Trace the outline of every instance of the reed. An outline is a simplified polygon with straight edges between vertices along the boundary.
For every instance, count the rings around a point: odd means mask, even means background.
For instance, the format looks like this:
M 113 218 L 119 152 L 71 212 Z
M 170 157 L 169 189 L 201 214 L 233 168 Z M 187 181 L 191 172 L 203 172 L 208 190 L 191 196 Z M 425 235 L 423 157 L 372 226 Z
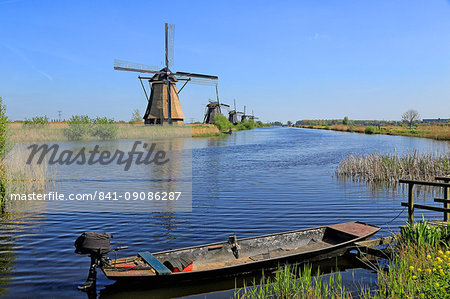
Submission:
M 26 164 L 28 153 L 24 146 L 15 146 L 14 149 L 9 152 L 5 160 L 5 178 L 6 194 L 17 193 L 25 194 L 33 192 L 38 193 L 45 192 L 52 185 L 54 186 L 56 179 L 56 175 L 54 171 L 49 169 L 46 163 L 42 163 L 38 164 L 35 160 L 30 164 Z
M 198 126 L 194 125 L 176 126 L 146 126 L 142 123 L 138 124 L 117 124 L 117 135 L 113 138 L 118 139 L 156 139 L 180 137 L 203 137 L 220 135 L 220 132 L 216 126 L 202 125 Z M 36 126 L 24 128 L 23 124 L 19 123 L 13 123 L 8 126 L 10 133 L 10 141 L 14 143 L 33 142 L 68 141 L 69 137 L 65 133 L 68 127 L 67 123 L 54 123 L 44 126 Z M 101 136 L 84 135 L 82 141 L 102 140 Z
M 378 270 L 378 288 L 372 297 L 377 298 L 450 298 L 450 251 L 448 251 L 449 233 L 449 226 L 438 227 L 432 226 L 427 221 L 408 225 L 403 229 L 396 245 L 397 249 L 388 271 Z
M 339 179 L 350 179 L 356 182 L 377 183 L 381 183 L 395 186 L 400 178 L 422 180 L 430 180 L 437 176 L 446 176 L 450 175 L 450 153 L 436 154 L 438 153 L 420 153 L 414 151 L 400 155 L 396 153 L 386 154 L 377 153 L 357 155 L 350 154 L 335 168 L 334 175 Z
M 351 132 L 371 134 L 378 134 L 393 135 L 413 137 L 429 138 L 439 140 L 450 140 L 450 124 L 432 125 L 419 125 L 413 129 L 408 129 L 404 127 L 387 125 L 388 126 L 378 126 L 376 129 L 374 126 L 354 125 L 334 124 L 330 126 L 312 125 L 301 125 L 298 127 L 306 128 L 323 129 L 347 132 Z
M 286 265 L 278 268 L 273 278 L 263 275 L 258 285 L 255 280 L 252 287 L 244 286 L 243 288 L 235 289 L 234 296 L 236 298 L 256 299 L 257 298 L 345 298 L 352 298 L 351 293 L 346 290 L 342 283 L 342 279 L 340 273 L 330 275 L 327 281 L 323 275 L 319 274 L 313 277 L 312 273 L 311 266 L 307 265 L 303 267 L 302 271 L 298 272 L 298 267 L 293 267 Z

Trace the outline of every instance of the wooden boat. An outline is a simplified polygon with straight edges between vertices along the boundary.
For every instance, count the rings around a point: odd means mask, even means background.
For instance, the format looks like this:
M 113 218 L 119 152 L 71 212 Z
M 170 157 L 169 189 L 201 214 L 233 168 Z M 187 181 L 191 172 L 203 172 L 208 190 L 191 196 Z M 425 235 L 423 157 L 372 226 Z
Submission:
M 196 281 L 206 279 L 214 279 L 246 274 L 264 269 L 274 269 L 279 265 L 285 263 L 295 264 L 320 260 L 343 254 L 349 246 L 356 242 L 364 240 L 375 234 L 381 228 L 360 222 L 349 222 L 313 228 L 239 239 L 231 235 L 228 241 L 173 250 L 154 253 L 142 252 L 135 256 L 113 260 L 107 265 L 103 264 L 102 269 L 107 278 L 114 280 L 132 282 L 144 281 L 148 284 L 172 283 L 178 281 Z

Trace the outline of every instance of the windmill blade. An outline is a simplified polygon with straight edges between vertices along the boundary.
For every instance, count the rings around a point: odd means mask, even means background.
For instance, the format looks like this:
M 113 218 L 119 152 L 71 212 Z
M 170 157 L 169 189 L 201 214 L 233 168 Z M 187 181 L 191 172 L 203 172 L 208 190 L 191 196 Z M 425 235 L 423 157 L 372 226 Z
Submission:
M 174 36 L 175 26 L 176 25 L 172 24 L 165 23 L 165 51 L 166 67 L 170 67 L 173 66 L 174 60 Z
M 217 86 L 218 82 L 218 77 L 216 76 L 192 73 L 182 72 L 177 72 L 174 74 L 177 78 L 182 79 L 191 79 L 189 83 L 200 85 L 202 85 Z
M 218 76 L 208 75 L 195 73 L 185 72 L 177 72 L 176 71 L 175 76 L 181 76 L 194 78 L 198 78 L 214 80 L 218 80 Z
M 141 73 L 151 73 L 156 74 L 160 73 L 160 72 L 159 68 L 155 66 L 147 65 L 131 62 L 115 59 L 117 60 L 114 60 L 114 70 L 129 71 Z
M 228 108 L 230 108 L 230 105 L 222 103 L 219 104 L 222 106 Z

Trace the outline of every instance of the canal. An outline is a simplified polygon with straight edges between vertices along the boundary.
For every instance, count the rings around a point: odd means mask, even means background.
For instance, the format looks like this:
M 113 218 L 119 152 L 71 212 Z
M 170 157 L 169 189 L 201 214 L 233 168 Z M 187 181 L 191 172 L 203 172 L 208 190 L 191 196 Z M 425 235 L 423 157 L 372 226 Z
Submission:
M 192 199 L 188 211 L 169 205 L 160 205 L 154 210 L 145 208 L 144 203 L 120 205 L 114 203 L 105 207 L 83 206 L 78 201 L 60 202 L 24 202 L 0 216 L 0 295 L 13 298 L 32 296 L 38 298 L 63 297 L 86 298 L 86 294 L 77 290 L 77 286 L 85 281 L 89 265 L 89 257 L 74 254 L 73 242 L 84 231 L 104 231 L 113 234 L 113 245 L 128 245 L 128 249 L 119 252 L 120 256 L 133 255 L 138 251 L 147 250 L 153 252 L 226 240 L 234 232 L 238 238 L 357 220 L 383 227 L 379 235 L 388 235 L 406 220 L 406 212 L 394 219 L 403 209 L 399 203 L 407 197 L 402 191 L 350 182 L 338 182 L 332 175 L 338 163 L 350 153 L 399 153 L 415 150 L 422 152 L 449 152 L 450 143 L 418 138 L 381 135 L 369 135 L 319 130 L 273 127 L 238 132 L 224 138 L 178 138 L 165 141 L 170 149 L 187 149 L 189 166 L 181 172 L 182 186 L 191 186 Z M 91 192 L 95 190 L 126 191 L 149 191 L 161 175 L 141 167 L 135 171 L 117 171 L 117 165 L 96 166 L 72 165 L 56 169 L 57 184 L 54 188 L 63 192 Z M 234 284 L 220 282 L 197 286 L 187 285 L 162 289 L 138 291 L 117 288 L 99 272 L 97 286 L 98 296 L 106 298 L 187 296 L 210 292 L 210 297 L 230 297 Z M 356 271 L 356 280 L 376 280 L 369 270 Z M 129 141 L 108 142 L 108 147 L 122 146 Z M 64 148 L 80 148 L 78 143 L 63 143 Z M 440 217 L 440 214 L 429 212 L 426 217 Z M 418 197 L 417 202 L 431 201 L 426 197 Z

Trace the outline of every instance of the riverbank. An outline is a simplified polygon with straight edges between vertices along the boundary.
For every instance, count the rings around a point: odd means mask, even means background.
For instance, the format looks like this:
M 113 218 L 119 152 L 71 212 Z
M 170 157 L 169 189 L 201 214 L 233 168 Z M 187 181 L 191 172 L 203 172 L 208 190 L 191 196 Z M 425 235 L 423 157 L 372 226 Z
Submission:
M 419 125 L 413 129 L 409 129 L 404 127 L 398 126 L 376 126 L 352 125 L 336 124 L 331 126 L 311 125 L 303 125 L 295 126 L 301 128 L 316 129 L 333 130 L 335 131 L 350 132 L 368 134 L 376 134 L 395 135 L 402 136 L 415 137 L 428 138 L 437 140 L 450 141 L 450 126 L 446 125 Z
M 142 123 L 136 124 L 120 124 L 104 125 L 102 126 L 114 126 L 118 132 L 113 139 L 155 139 L 179 137 L 208 137 L 219 136 L 222 134 L 217 127 L 213 125 L 202 125 L 188 124 L 181 126 L 146 126 Z M 25 125 L 22 123 L 12 123 L 8 124 L 8 139 L 10 143 L 33 142 L 66 141 L 70 141 L 66 131 L 69 127 L 68 123 L 62 122 L 60 123 L 51 123 L 44 125 Z M 94 136 L 84 136 L 82 140 L 97 140 L 102 139 Z M 79 124 L 80 127 L 89 125 Z

